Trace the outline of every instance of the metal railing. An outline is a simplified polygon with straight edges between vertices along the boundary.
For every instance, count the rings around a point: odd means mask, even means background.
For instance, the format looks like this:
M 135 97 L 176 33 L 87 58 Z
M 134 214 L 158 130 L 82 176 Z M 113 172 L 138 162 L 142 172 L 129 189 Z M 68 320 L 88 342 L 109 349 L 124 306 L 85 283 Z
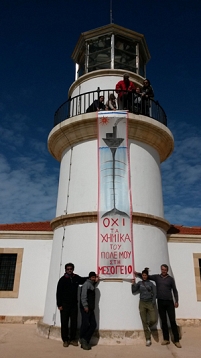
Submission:
M 108 99 L 110 94 L 113 93 L 117 97 L 116 91 L 114 89 L 110 90 L 100 90 L 98 87 L 98 90 L 88 92 L 75 96 L 72 99 L 71 97 L 60 106 L 55 113 L 54 118 L 54 126 L 71 117 L 86 113 L 88 108 L 93 104 L 93 102 L 99 98 L 100 95 L 105 97 L 104 104 Z M 145 115 L 154 119 L 163 124 L 167 127 L 167 117 L 162 107 L 160 106 L 159 102 L 152 99 L 142 100 L 141 103 L 135 103 L 136 98 L 134 93 L 130 93 L 125 106 L 124 105 L 124 109 L 128 109 L 132 113 Z M 94 107 L 94 111 L 96 110 Z

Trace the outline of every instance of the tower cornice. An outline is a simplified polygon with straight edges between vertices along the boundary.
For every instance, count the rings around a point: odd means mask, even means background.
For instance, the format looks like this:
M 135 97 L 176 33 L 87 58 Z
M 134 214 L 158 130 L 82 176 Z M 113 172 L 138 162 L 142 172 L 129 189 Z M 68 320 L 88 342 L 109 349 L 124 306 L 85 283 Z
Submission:
M 97 140 L 97 112 L 91 112 L 66 119 L 68 120 L 63 121 L 53 128 L 48 137 L 48 148 L 53 157 L 59 161 L 61 161 L 62 155 L 65 150 L 84 141 Z M 171 131 L 166 126 L 151 118 L 141 115 L 136 115 L 128 112 L 128 139 L 142 142 L 147 144 L 154 148 L 159 154 L 161 162 L 165 161 L 171 154 L 174 148 L 174 140 Z
M 90 223 L 97 223 L 97 221 L 98 215 L 96 211 L 94 212 L 83 212 L 68 214 L 57 217 L 51 221 L 51 226 L 53 230 L 54 230 L 60 227 L 65 227 L 71 225 Z M 167 232 L 170 226 L 169 222 L 163 218 L 153 215 L 145 213 L 133 212 L 132 215 L 132 222 L 136 224 L 143 225 L 149 225 L 157 227 L 162 229 L 166 232 Z

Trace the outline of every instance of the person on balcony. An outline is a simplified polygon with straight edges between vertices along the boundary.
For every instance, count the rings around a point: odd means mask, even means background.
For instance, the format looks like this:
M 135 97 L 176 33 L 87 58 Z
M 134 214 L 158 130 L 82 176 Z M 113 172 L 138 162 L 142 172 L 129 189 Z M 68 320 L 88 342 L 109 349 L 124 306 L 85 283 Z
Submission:
M 106 103 L 106 110 L 111 110 L 115 111 L 117 108 L 116 98 L 114 94 L 112 93 L 108 95 L 110 96 L 109 97 L 107 102 Z
M 88 107 L 86 111 L 87 113 L 92 112 L 101 111 L 105 110 L 104 98 L 105 97 L 101 95 L 97 100 L 93 100 L 95 101 Z
M 135 114 L 139 114 L 141 113 L 141 109 L 142 95 L 140 87 L 137 87 L 135 92 L 133 96 L 134 100 L 134 112 Z
M 126 72 L 123 76 L 123 80 L 119 81 L 116 85 L 116 93 L 118 93 L 118 108 L 121 109 L 126 109 L 130 110 L 132 106 L 132 94 L 135 90 L 136 89 L 134 84 L 133 82 L 129 80 L 129 74 L 127 73 Z
M 150 82 L 148 79 L 145 79 L 143 83 L 142 92 L 142 114 L 149 116 L 150 116 L 150 107 L 151 103 L 150 99 L 153 99 L 154 97 L 154 92 Z

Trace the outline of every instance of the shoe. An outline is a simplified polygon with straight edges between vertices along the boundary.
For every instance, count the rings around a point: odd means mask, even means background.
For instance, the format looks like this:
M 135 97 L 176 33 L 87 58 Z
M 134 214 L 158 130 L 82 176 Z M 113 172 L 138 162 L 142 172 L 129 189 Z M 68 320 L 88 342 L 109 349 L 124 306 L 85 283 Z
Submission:
M 87 341 L 84 339 L 82 339 L 80 340 L 81 344 L 81 348 L 83 348 L 85 350 L 90 350 L 91 348 Z
M 149 340 L 146 340 L 146 346 L 150 346 L 151 344 L 151 340 L 147 339 Z
M 69 341 L 64 341 L 63 343 L 63 347 L 68 347 L 69 345 Z
M 76 340 L 72 340 L 71 342 L 70 340 L 70 345 L 77 346 L 78 346 L 78 341 Z
M 174 343 L 177 348 L 182 348 L 181 344 L 179 343 L 181 342 L 176 342 Z
M 161 344 L 162 345 L 166 345 L 170 344 L 170 341 L 168 340 L 163 340 Z
M 81 346 L 82 349 L 83 338 L 79 338 L 79 342 Z

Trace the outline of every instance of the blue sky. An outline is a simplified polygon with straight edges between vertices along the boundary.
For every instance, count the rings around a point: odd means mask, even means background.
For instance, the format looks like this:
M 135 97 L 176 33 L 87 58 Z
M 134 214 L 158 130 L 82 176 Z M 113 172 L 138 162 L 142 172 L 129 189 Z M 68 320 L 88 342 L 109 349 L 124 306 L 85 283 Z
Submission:
M 0 0 L 0 50 L 1 54 L 0 69 L 1 84 L 0 89 L 0 132 L 1 136 L 0 157 L 0 223 L 7 223 L 51 220 L 55 216 L 59 170 L 59 163 L 52 158 L 47 149 L 47 137 L 53 126 L 53 117 L 56 110 L 67 98 L 68 89 L 74 80 L 74 65 L 71 55 L 81 33 L 108 24 L 110 20 L 110 0 Z M 162 166 L 162 172 L 165 218 L 173 224 L 192 226 L 201 226 L 201 194 L 200 190 L 201 172 L 201 108 L 200 94 L 201 72 L 201 48 L 200 44 L 201 34 L 201 0 L 143 0 L 139 1 L 131 0 L 113 0 L 113 22 L 138 32 L 144 34 L 151 54 L 151 59 L 147 66 L 147 77 L 151 80 L 156 98 L 165 110 L 168 117 L 168 126 L 174 135 L 175 141 L 174 153 Z

